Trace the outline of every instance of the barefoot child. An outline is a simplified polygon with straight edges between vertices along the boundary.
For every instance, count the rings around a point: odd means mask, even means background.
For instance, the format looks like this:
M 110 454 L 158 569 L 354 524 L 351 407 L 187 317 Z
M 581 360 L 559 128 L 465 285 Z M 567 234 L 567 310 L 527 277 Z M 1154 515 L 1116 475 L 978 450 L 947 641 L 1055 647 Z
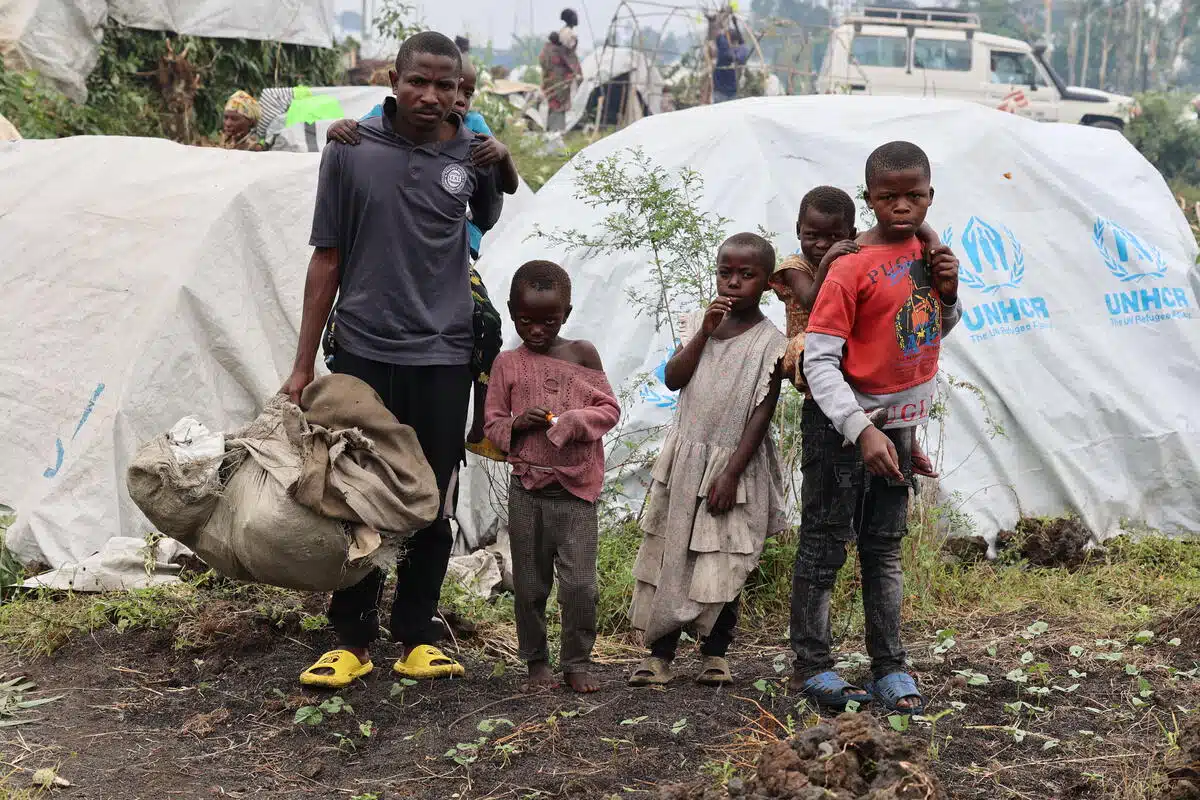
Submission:
M 490 299 L 481 277 L 473 266 L 469 266 L 471 290 L 474 303 L 473 321 L 475 340 L 471 361 L 473 380 L 472 424 L 466 438 L 466 448 L 478 455 L 497 460 L 504 460 L 504 454 L 485 438 L 483 432 L 484 408 L 490 369 L 502 345 L 500 316 Z M 514 162 L 506 147 L 494 137 L 482 114 L 471 109 L 477 86 L 477 69 L 470 59 L 463 56 L 462 77 L 453 113 L 465 128 L 475 133 L 479 142 L 472 152 L 473 163 L 480 167 L 497 166 L 500 188 L 507 194 L 514 194 L 519 186 L 519 176 Z M 352 145 L 358 145 L 357 120 L 343 119 L 332 124 L 327 135 L 328 139 Z M 467 225 L 471 260 L 477 261 L 480 257 L 483 232 L 468 216 Z M 382 115 L 382 105 L 377 105 L 363 119 L 370 119 Z M 459 121 L 448 121 L 447 125 L 458 125 Z
M 804 336 L 811 310 L 831 265 L 841 256 L 857 252 L 854 202 L 846 192 L 833 186 L 819 186 L 808 192 L 801 201 L 796 230 L 801 246 L 801 254 L 789 256 L 776 269 L 770 284 L 781 301 L 785 302 L 789 344 L 783 363 L 783 370 L 801 392 L 807 391 L 802 372 Z M 936 478 L 932 463 L 914 440 L 912 460 L 914 474 Z M 937 235 L 929 225 L 923 223 L 916 235 L 927 251 L 940 245 Z
M 877 225 L 858 238 L 858 251 L 841 257 L 830 267 L 808 323 L 803 366 L 810 391 L 802 410 L 802 521 L 793 582 L 790 640 L 796 657 L 792 688 L 823 707 L 843 709 L 848 701 L 877 700 L 890 710 L 908 714 L 921 713 L 924 702 L 912 676 L 905 669 L 906 654 L 899 635 L 902 597 L 901 544 L 906 531 L 909 488 L 905 474 L 910 468 L 915 426 L 926 421 L 932 405 L 941 341 L 958 320 L 958 262 L 949 248 L 938 246 L 927 255 L 917 235 L 933 199 L 930 163 L 921 148 L 906 142 L 892 142 L 874 151 L 866 163 L 867 203 L 876 216 Z M 830 600 L 836 576 L 847 557 L 847 545 L 856 539 L 861 568 L 867 644 L 874 679 L 864 692 L 834 673 L 831 654 Z M 871 423 L 865 409 L 887 409 L 883 430 Z M 846 439 L 857 444 L 855 450 L 842 447 Z
M 644 537 L 632 572 L 636 581 L 630 616 L 634 627 L 642 632 L 651 654 L 631 673 L 629 685 L 666 685 L 682 629 L 692 629 L 702 637 L 699 683 L 717 685 L 733 682 L 725 656 L 736 626 L 738 599 L 747 576 L 754 569 L 767 537 L 787 527 L 778 461 L 768 431 L 782 382 L 779 364 L 788 341 L 762 313 L 759 304 L 776 261 L 773 247 L 759 235 L 741 232 L 725 241 L 717 254 L 717 297 L 704 313 L 698 332 L 671 358 L 665 369 L 665 384 L 681 393 L 676 419 L 653 469 L 647 509 L 642 522 Z
M 518 269 L 511 284 L 509 311 L 523 344 L 496 357 L 487 395 L 484 431 L 507 454 L 513 473 L 509 489 L 509 528 L 512 553 L 516 619 L 520 656 L 528 665 L 530 689 L 556 687 L 547 649 L 545 609 L 557 566 L 559 603 L 562 619 L 560 666 L 571 689 L 585 694 L 601 688 L 588 669 L 595 638 L 597 592 L 596 569 L 598 530 L 596 503 L 603 485 L 605 460 L 602 437 L 619 421 L 619 408 L 596 349 L 589 341 L 564 339 L 558 333 L 572 311 L 570 278 L 560 266 L 546 261 L 531 261 Z

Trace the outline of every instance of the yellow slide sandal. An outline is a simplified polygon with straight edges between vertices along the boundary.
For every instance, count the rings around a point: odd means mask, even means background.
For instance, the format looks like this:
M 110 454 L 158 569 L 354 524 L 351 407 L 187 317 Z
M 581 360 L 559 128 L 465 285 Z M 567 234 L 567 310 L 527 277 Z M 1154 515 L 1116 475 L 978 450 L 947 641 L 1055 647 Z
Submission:
M 489 439 L 485 438 L 478 442 L 466 442 L 465 446 L 468 451 L 485 458 L 497 461 L 503 462 L 507 460 L 506 454 L 496 445 Z
M 405 660 L 395 662 L 394 671 L 402 676 L 412 679 L 435 679 L 465 676 L 465 670 L 463 666 L 447 656 L 437 648 L 430 645 L 421 645 L 412 649 Z
M 373 670 L 373 663 L 369 661 L 363 663 L 352 653 L 346 650 L 334 650 L 326 653 L 300 675 L 300 684 L 307 686 L 336 689 L 344 688 L 355 680 L 368 674 Z

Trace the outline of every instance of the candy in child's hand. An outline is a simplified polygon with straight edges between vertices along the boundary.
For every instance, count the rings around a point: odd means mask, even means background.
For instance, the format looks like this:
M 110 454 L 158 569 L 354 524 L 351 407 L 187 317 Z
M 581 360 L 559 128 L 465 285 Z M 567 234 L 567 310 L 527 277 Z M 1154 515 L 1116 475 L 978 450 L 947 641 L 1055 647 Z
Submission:
M 546 413 L 546 420 L 552 425 L 557 424 L 557 417 L 551 413 Z

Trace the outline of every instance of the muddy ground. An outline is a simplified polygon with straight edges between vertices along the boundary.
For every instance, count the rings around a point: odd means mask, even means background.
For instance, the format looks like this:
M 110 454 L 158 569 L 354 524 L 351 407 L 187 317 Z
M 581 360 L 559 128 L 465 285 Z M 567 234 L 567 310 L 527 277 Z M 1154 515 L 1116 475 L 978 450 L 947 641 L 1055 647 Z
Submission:
M 414 798 L 655 797 L 663 784 L 714 782 L 751 773 L 763 746 L 820 721 L 786 691 L 788 657 L 783 640 L 738 645 L 731 654 L 738 685 L 725 691 L 700 687 L 690 680 L 695 654 L 682 652 L 677 680 L 667 690 L 628 689 L 623 680 L 637 651 L 609 641 L 601 647 L 603 692 L 584 698 L 563 690 L 529 696 L 521 692 L 522 669 L 496 656 L 510 651 L 511 630 L 485 627 L 459 647 L 468 679 L 404 686 L 390 670 L 390 645 L 377 649 L 375 674 L 339 695 L 349 708 L 328 704 L 318 725 L 296 724 L 297 710 L 327 701 L 332 695 L 300 691 L 295 678 L 330 642 L 329 633 L 271 621 L 251 607 L 217 603 L 188 630 L 81 634 L 47 658 L 20 659 L 6 653 L 0 672 L 27 675 L 44 691 L 63 698 L 35 709 L 40 721 L 0 730 L 0 751 L 10 773 L 4 787 L 26 786 L 34 770 L 50 766 L 73 785 L 53 791 L 62 798 L 128 799 L 233 797 Z M 1072 637 L 1063 622 L 1012 618 L 978 619 L 952 642 L 921 630 L 907 631 L 912 656 L 932 714 L 948 712 L 934 723 L 911 721 L 902 735 L 919 746 L 951 798 L 1158 797 L 1168 768 L 1168 746 L 1200 703 L 1200 641 L 1197 613 L 1163 621 L 1154 632 L 1113 631 L 1111 640 Z M 865 680 L 861 640 L 842 643 L 847 674 Z

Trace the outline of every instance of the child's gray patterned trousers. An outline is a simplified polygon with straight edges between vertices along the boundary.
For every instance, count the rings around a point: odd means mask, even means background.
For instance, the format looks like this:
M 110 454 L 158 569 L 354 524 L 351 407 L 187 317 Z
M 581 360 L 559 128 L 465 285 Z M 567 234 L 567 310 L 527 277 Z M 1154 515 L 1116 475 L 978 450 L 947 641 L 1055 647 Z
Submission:
M 516 620 L 520 658 L 526 662 L 548 661 L 545 608 L 557 570 L 558 598 L 561 615 L 560 667 L 565 674 L 588 670 L 596 633 L 598 523 L 596 505 L 576 497 L 558 485 L 532 491 L 526 490 L 515 475 L 510 482 L 508 503 Z

